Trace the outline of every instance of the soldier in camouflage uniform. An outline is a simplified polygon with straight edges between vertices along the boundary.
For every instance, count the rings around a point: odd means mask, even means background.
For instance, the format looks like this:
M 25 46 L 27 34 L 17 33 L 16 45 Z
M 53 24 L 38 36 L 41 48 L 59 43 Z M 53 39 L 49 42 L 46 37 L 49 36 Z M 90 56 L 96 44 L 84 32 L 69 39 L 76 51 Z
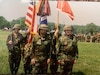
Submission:
M 13 28 L 13 30 L 12 34 L 9 35 L 7 39 L 7 42 L 6 42 L 9 52 L 9 60 L 10 70 L 12 74 L 16 74 L 18 70 L 20 64 L 21 56 L 21 45 L 23 42 L 22 38 L 23 40 L 23 36 L 19 33 L 20 27 L 20 25 L 19 24 L 15 24 Z
M 46 74 L 47 73 L 48 65 L 49 61 L 50 63 L 50 38 L 48 34 L 47 35 L 48 26 L 44 24 L 41 24 L 39 27 L 39 32 L 38 30 L 39 34 L 39 35 L 34 36 L 33 41 L 33 45 L 31 46 L 33 46 L 32 50 L 32 54 L 31 59 L 32 57 L 31 61 L 31 64 L 34 65 L 33 68 L 33 72 L 37 74 Z
M 50 63 L 51 61 L 50 66 L 50 70 L 52 74 L 56 74 L 57 72 L 58 67 L 57 56 L 56 52 L 57 50 L 58 39 L 61 35 L 59 32 L 60 27 L 58 27 L 60 26 L 56 24 L 55 27 L 55 29 L 51 31 L 51 35 L 50 33 L 51 37 L 51 59 Z
M 24 31 L 26 32 L 22 33 L 24 37 L 24 41 L 22 49 L 22 58 L 23 62 L 24 66 L 23 64 L 24 68 L 24 73 L 27 74 L 31 74 L 32 69 L 32 65 L 30 64 L 31 62 L 31 57 L 30 53 L 31 55 L 30 50 L 30 46 L 28 46 L 27 41 L 28 36 L 26 35 L 28 35 L 28 31 Z
M 30 48 L 26 47 L 28 48 L 24 48 L 23 57 L 24 69 L 25 74 L 31 74 L 32 70 L 31 59 L 31 57 Z
M 65 25 L 64 29 L 65 33 L 65 36 L 61 36 L 59 39 L 58 48 L 59 46 L 58 55 L 58 59 L 57 57 L 58 61 L 59 65 L 60 63 L 61 72 L 62 74 L 71 75 L 72 70 L 74 62 L 76 61 L 76 58 L 78 58 L 78 52 L 77 41 L 75 37 L 72 33 L 72 27 L 70 26 Z

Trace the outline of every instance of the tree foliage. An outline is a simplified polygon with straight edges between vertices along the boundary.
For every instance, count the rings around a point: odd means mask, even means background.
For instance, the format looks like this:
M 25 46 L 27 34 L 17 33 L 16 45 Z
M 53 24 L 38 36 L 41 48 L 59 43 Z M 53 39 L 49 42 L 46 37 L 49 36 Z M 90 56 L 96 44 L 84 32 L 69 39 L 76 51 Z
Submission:
M 89 24 L 82 26 L 84 25 L 78 26 L 80 25 L 73 25 L 74 30 L 74 34 L 75 33 L 88 34 L 91 34 L 92 35 L 98 32 L 100 32 L 100 26 L 98 26 L 93 23 L 89 23 Z
M 97 27 L 94 23 L 91 23 L 86 25 L 87 33 L 90 33 L 92 36 L 94 32 L 95 34 L 97 30 L 96 31 Z
M 93 23 L 90 23 L 86 25 L 72 25 L 73 29 L 74 29 L 73 33 L 80 34 L 78 33 L 83 34 L 91 34 L 92 35 L 98 32 L 100 32 L 100 28 L 99 24 L 98 26 Z M 19 24 L 21 25 L 21 29 L 25 29 L 26 28 L 25 21 L 25 17 L 21 17 L 17 19 L 10 21 L 10 22 L 6 20 L 3 16 L 0 16 L 0 29 L 4 29 L 2 28 L 7 27 L 12 28 L 14 24 L 18 23 Z M 55 26 L 55 23 L 52 22 L 48 22 L 49 31 L 53 30 Z M 60 30 L 61 33 L 63 30 L 64 24 L 59 24 Z
M 12 20 L 10 23 L 13 28 L 14 24 L 20 24 L 21 25 L 21 29 L 25 29 L 25 25 L 26 27 L 25 22 L 25 17 L 21 17 L 15 20 Z
M 10 23 L 2 16 L 0 16 L 0 29 L 4 29 L 2 28 L 7 27 L 9 28 L 10 27 Z

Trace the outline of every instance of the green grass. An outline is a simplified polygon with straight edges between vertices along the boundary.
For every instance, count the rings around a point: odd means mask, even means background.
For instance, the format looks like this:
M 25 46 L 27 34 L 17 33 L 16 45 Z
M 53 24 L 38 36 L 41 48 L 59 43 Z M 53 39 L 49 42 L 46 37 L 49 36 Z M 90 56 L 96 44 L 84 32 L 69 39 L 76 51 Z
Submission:
M 100 75 L 100 43 L 90 43 L 82 42 L 80 43 L 79 41 L 78 45 L 79 51 L 79 60 L 78 58 L 76 65 L 75 63 L 73 71 L 77 73 L 78 72 L 79 72 L 83 75 Z
M 78 43 L 79 53 L 79 57 L 77 61 L 74 65 L 73 70 L 73 75 L 100 75 L 100 43 L 92 43 L 80 42 Z M 1 31 L 0 29 L 0 74 L 10 74 L 10 72 L 8 62 L 8 51 L 6 45 L 6 40 L 9 33 L 10 35 L 10 32 L 5 31 Z M 23 73 L 23 64 L 21 61 L 20 67 L 18 71 L 18 75 L 19 74 Z
M 0 31 L 0 74 L 11 73 L 9 72 L 8 59 L 7 58 L 8 56 L 6 44 L 6 40 L 9 33 L 10 32 Z

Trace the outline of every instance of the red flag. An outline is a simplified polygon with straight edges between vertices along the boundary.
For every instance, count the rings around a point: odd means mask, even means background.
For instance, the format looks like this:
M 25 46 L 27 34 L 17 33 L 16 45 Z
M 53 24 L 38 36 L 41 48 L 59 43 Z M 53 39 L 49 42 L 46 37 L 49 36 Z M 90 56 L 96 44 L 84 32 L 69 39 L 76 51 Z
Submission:
M 74 15 L 70 7 L 69 3 L 65 0 L 58 0 L 57 4 L 57 8 L 62 12 L 66 13 L 70 18 L 72 20 L 74 20 Z
M 57 5 L 57 7 L 60 11 L 61 9 L 61 2 L 62 1 L 58 0 Z
M 50 7 L 48 0 L 39 0 L 38 6 L 36 7 L 38 7 L 37 10 L 37 15 L 41 16 L 44 15 L 50 15 L 51 14 Z
M 32 41 L 32 36 L 33 38 L 32 33 L 35 34 L 37 33 L 37 24 L 35 24 L 36 22 L 35 23 L 36 17 L 36 3 L 32 1 L 34 0 L 31 0 L 31 2 L 29 4 L 28 10 L 26 16 L 25 23 L 28 27 L 29 32 L 28 36 L 28 40 L 27 43 L 31 43 Z

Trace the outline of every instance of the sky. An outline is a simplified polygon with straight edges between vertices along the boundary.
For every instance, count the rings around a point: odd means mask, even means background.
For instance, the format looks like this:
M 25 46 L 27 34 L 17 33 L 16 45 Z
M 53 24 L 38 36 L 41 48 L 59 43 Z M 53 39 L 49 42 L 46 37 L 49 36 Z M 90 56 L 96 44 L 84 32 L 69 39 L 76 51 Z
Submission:
M 64 13 L 60 12 L 59 15 L 60 15 L 59 17 L 59 21 L 61 24 L 72 25 L 85 25 L 91 23 L 93 23 L 100 26 L 100 2 L 88 2 L 76 1 L 78 2 L 74 1 L 68 1 L 73 12 L 75 17 L 74 20 L 75 21 L 70 20 Z M 0 0 L 0 16 L 4 16 L 8 21 L 11 21 L 20 17 L 24 17 L 26 15 L 28 6 L 28 1 L 30 0 Z M 48 22 L 52 22 L 57 23 L 57 14 L 58 10 L 56 8 L 56 3 L 58 2 L 54 1 L 49 1 L 51 10 L 51 15 L 47 17 L 48 21 Z M 38 19 L 40 18 L 38 17 L 37 17 Z

